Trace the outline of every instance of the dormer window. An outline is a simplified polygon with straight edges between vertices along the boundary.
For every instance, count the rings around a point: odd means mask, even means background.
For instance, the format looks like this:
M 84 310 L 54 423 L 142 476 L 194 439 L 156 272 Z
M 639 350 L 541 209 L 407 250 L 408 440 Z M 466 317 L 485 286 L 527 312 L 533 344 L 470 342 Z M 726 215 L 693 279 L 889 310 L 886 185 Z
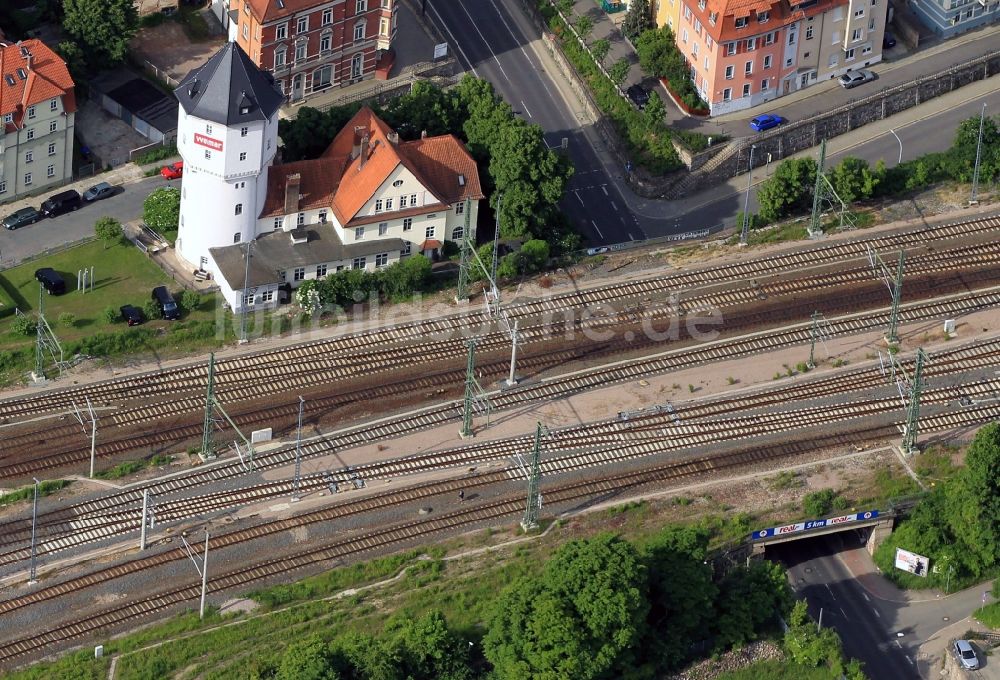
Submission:
M 735 20 L 735 28 L 739 29 L 740 28 L 745 28 L 748 24 L 748 17 L 736 17 Z
M 710 24 L 714 26 L 717 22 L 718 14 L 717 12 L 711 12 L 709 16 L 709 20 Z
M 757 17 L 758 23 L 766 23 L 769 19 L 769 12 L 767 11 L 757 13 Z

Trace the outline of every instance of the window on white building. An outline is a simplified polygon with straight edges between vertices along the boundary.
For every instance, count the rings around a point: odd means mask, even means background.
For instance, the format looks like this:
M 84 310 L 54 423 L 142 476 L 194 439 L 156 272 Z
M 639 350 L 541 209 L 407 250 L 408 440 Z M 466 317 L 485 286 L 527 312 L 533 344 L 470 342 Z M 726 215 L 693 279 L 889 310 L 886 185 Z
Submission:
M 409 205 L 412 207 L 417 205 L 417 194 L 411 194 L 410 197 Z
M 297 226 L 302 227 L 305 223 L 305 214 L 304 212 L 300 212 L 297 216 Z
M 253 306 L 254 302 L 255 295 L 252 293 L 244 293 L 243 295 L 242 302 L 244 307 L 249 307 Z
M 436 230 L 436 225 L 428 225 L 425 230 L 425 238 L 430 239 L 434 238 Z
M 243 203 L 239 203 L 235 205 L 234 214 L 237 216 L 241 215 L 243 211 Z
M 355 240 L 361 240 L 364 238 L 365 228 L 363 227 L 357 227 L 354 231 L 354 236 Z
M 863 29 L 853 29 L 851 37 L 851 42 L 855 42 L 863 39 L 864 33 Z
M 321 278 L 327 276 L 328 264 L 320 264 L 322 265 L 317 265 L 316 270 L 316 279 Z
M 867 55 L 871 53 L 872 49 L 871 45 L 870 44 L 863 47 L 862 52 L 863 55 Z
M 55 176 L 55 166 L 51 164 L 47 166 L 47 178 L 51 178 Z
M 806 29 L 805 34 L 805 38 L 806 40 L 810 40 L 813 38 L 814 32 L 813 26 L 807 26 Z
M 409 241 L 405 241 L 403 249 L 401 251 L 401 256 L 407 256 L 411 254 L 412 250 L 412 243 Z
M 0 194 L 6 193 L 6 182 L 4 181 L 0 181 Z
M 234 235 L 233 239 L 233 243 L 235 244 L 240 243 L 241 239 L 241 232 L 236 232 Z
M 873 17 L 869 19 L 868 30 L 872 32 L 875 28 L 875 18 Z
M 382 268 L 386 266 L 388 262 L 388 253 L 380 253 L 375 255 L 375 264 L 376 268 Z
M 404 232 L 412 230 L 412 226 L 413 218 L 404 218 L 402 228 Z
M 855 50 L 856 49 L 853 48 L 846 50 L 845 56 L 845 60 L 849 61 L 854 59 L 855 57 Z
M 49 132 L 51 133 L 56 131 L 58 126 L 57 122 L 55 121 L 51 121 L 49 127 Z
M 863 7 L 856 10 L 855 10 L 854 14 L 854 18 L 859 18 L 863 17 L 865 13 L 865 9 Z
M 36 114 L 36 107 L 34 106 L 30 106 L 27 108 L 28 118 L 28 119 L 32 119 L 35 118 Z
M 293 269 L 293 281 L 302 281 L 305 276 L 305 268 L 303 267 Z
M 393 198 L 386 198 L 385 201 L 385 207 L 386 211 L 391 211 L 393 208 Z
M 325 209 L 318 211 L 318 218 L 320 223 L 327 223 L 328 211 Z
M 247 153 L 245 152 L 240 152 L 239 157 L 239 161 L 245 161 L 247 158 Z
M 453 229 L 452 236 L 452 240 L 456 240 L 460 239 L 464 237 L 464 226 L 458 226 Z
M 24 174 L 24 183 L 26 186 L 32 184 L 32 173 L 29 172 Z
M 375 205 L 374 208 L 375 213 L 379 213 L 383 211 L 383 200 L 381 199 L 376 199 Z
M 33 162 L 33 152 L 30 151 L 25 153 L 25 163 L 29 163 Z
M 58 107 L 58 101 L 57 99 L 53 99 L 51 100 L 50 101 L 50 111 L 56 111 Z
M 274 298 L 274 289 L 269 289 L 261 292 L 261 303 L 267 303 L 272 302 Z
M 26 134 L 27 140 L 32 140 L 34 137 L 34 132 L 35 132 L 33 128 L 30 128 L 26 130 Z
M 352 260 L 352 269 L 364 269 L 366 266 L 366 257 L 357 257 Z
M 247 137 L 248 135 L 248 127 L 244 126 L 245 127 L 241 127 L 240 134 L 241 137 Z
M 273 223 L 273 230 L 277 230 L 282 228 L 284 219 L 283 217 L 275 217 Z
M 9 113 L 4 115 L 4 123 L 9 124 L 13 122 L 13 113 Z
M 305 16 L 306 17 L 298 17 L 296 24 L 296 33 L 298 34 L 303 33 L 308 31 L 309 17 Z
M 388 229 L 388 222 L 381 222 L 378 226 L 378 235 L 383 236 L 387 235 Z
M 211 159 L 211 151 L 207 149 L 204 152 L 204 158 L 207 159 Z

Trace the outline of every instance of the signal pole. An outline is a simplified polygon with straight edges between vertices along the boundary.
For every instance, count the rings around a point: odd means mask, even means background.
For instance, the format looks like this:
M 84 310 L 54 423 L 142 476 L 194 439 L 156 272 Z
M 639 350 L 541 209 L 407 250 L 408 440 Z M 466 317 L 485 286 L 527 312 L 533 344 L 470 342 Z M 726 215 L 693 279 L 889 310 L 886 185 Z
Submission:
M 215 459 L 213 436 L 215 422 L 214 417 L 215 396 L 214 393 L 214 353 L 210 353 L 208 372 L 206 399 L 203 426 L 203 432 L 202 449 L 200 455 L 201 459 L 206 461 Z
M 984 126 L 986 108 L 986 104 L 984 101 L 982 108 L 977 146 L 975 163 L 971 194 L 969 205 L 978 205 L 978 185 L 980 166 L 982 141 Z
M 816 310 L 811 316 L 812 320 L 812 324 L 810 332 L 810 351 L 807 366 L 811 369 L 815 368 L 814 353 L 816 342 L 818 337 L 820 313 Z
M 473 402 L 475 398 L 475 389 L 476 383 L 474 374 L 475 362 L 475 354 L 476 340 L 472 338 L 467 341 L 468 350 L 466 380 L 463 411 L 463 424 L 460 435 L 463 439 L 473 437 L 472 421 L 473 417 Z
M 34 484 L 31 541 L 29 578 L 28 585 L 32 585 L 36 583 L 36 536 L 37 512 L 39 481 L 37 478 L 33 478 Z
M 95 472 L 95 459 L 96 437 L 97 419 L 88 396 L 86 400 L 89 415 L 90 425 L 90 437 L 91 441 L 90 462 L 90 472 L 89 477 L 93 480 Z M 84 429 L 85 435 L 87 429 L 82 415 L 74 402 L 75 417 Z
M 209 534 L 206 528 L 203 560 L 200 566 L 195 558 L 195 554 L 193 549 L 182 534 L 181 538 L 188 556 L 191 560 L 202 579 L 201 595 L 200 602 L 200 611 L 199 615 L 200 619 L 204 619 L 204 613 L 207 585 L 207 570 Z
M 887 287 L 892 297 L 892 303 L 886 337 L 887 342 L 891 345 L 898 343 L 899 307 L 904 273 L 905 251 L 900 251 L 895 279 L 891 276 L 890 269 L 874 249 L 869 248 L 869 259 L 876 277 L 881 278 Z
M 909 455 L 917 450 L 916 444 L 918 433 L 920 400 L 923 386 L 922 375 L 923 364 L 928 357 L 922 348 L 917 353 L 913 377 L 910 387 L 910 399 L 907 411 L 907 419 L 902 444 L 904 454 Z
M 294 502 L 300 500 L 300 482 L 301 460 L 301 436 L 304 399 L 300 395 L 299 403 L 298 421 L 296 443 L 295 471 L 292 501 Z
M 509 376 L 506 382 L 506 387 L 512 387 L 517 384 L 517 380 L 515 374 L 519 334 L 518 330 L 519 324 L 519 319 L 515 319 L 510 335 L 512 343 L 511 359 L 510 366 Z
M 541 496 L 539 490 L 539 481 L 540 443 L 543 426 L 539 421 L 536 425 L 536 429 L 530 469 L 528 477 L 528 489 L 526 511 L 520 527 L 526 532 L 537 528 L 538 512 L 541 506 Z
M 751 144 L 749 156 L 748 181 L 745 197 L 745 202 L 742 227 L 741 232 L 740 245 L 746 246 L 748 242 L 748 234 L 750 218 L 749 213 L 749 204 L 750 190 L 752 185 L 753 157 L 755 146 Z

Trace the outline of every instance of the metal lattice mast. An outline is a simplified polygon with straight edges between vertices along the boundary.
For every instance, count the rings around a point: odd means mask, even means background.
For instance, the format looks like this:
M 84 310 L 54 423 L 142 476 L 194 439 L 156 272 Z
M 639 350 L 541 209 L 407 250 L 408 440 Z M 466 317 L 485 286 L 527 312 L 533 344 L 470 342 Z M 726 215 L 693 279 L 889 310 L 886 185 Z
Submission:
M 818 310 L 811 315 L 812 320 L 812 324 L 810 332 L 810 349 L 808 363 L 807 365 L 809 369 L 815 368 L 814 354 L 816 342 L 818 337 L 820 312 L 819 314 Z
M 899 307 L 901 296 L 904 269 L 905 251 L 901 250 L 899 254 L 899 258 L 897 272 L 892 292 L 892 305 L 890 315 L 887 339 L 890 344 L 894 344 L 899 342 L 898 332 L 899 318 Z
M 910 387 L 910 399 L 907 411 L 907 417 L 902 444 L 903 453 L 908 455 L 916 450 L 916 442 L 919 430 L 919 418 L 920 400 L 923 386 L 922 377 L 923 364 L 928 357 L 922 348 L 917 353 L 913 377 Z
M 43 307 L 43 302 L 44 298 L 42 292 L 42 287 L 39 285 L 39 302 L 38 311 L 39 321 L 36 330 L 36 346 L 35 369 L 35 376 L 39 379 L 44 378 L 44 347 L 43 334 L 41 330 L 42 322 L 44 318 Z
M 473 405 L 476 395 L 476 382 L 474 374 L 475 364 L 475 348 L 477 343 L 475 337 L 467 340 L 468 353 L 463 412 L 463 424 L 460 436 L 463 438 L 473 437 L 472 419 L 473 421 Z
M 462 242 L 460 252 L 460 258 L 458 284 L 456 292 L 456 302 L 468 301 L 469 295 L 470 268 L 472 261 L 470 250 L 475 241 L 471 223 L 471 200 L 467 199 L 465 207 L 465 223 Z
M 498 195 L 495 219 L 495 231 L 492 254 L 492 261 L 490 273 L 490 280 L 492 287 L 492 292 L 496 305 L 499 306 L 499 289 L 496 284 L 496 280 L 498 265 L 498 252 L 500 232 L 500 214 L 502 203 L 502 193 Z
M 543 425 L 539 422 L 536 427 L 536 431 L 528 480 L 528 489 L 526 510 L 521 525 L 525 532 L 538 528 L 537 520 L 541 502 L 539 487 L 540 472 L 539 468 L 540 458 L 540 443 Z
M 203 437 L 201 455 L 202 458 L 207 460 L 215 458 L 213 440 L 214 418 L 215 399 L 214 390 L 214 353 L 210 353 L 204 420 L 203 425 Z
M 822 230 L 820 222 L 820 209 L 823 196 L 825 192 L 824 177 L 824 173 L 826 146 L 826 140 L 821 140 L 819 157 L 816 174 L 816 180 L 814 188 L 814 197 L 810 223 L 808 228 L 808 232 L 811 237 L 817 237 L 822 234 Z
M 39 292 L 38 321 L 36 327 L 36 343 L 35 370 L 33 374 L 33 380 L 45 380 L 44 367 L 47 354 L 61 373 L 65 363 L 62 347 L 47 321 L 44 315 L 43 292 L 40 285 Z

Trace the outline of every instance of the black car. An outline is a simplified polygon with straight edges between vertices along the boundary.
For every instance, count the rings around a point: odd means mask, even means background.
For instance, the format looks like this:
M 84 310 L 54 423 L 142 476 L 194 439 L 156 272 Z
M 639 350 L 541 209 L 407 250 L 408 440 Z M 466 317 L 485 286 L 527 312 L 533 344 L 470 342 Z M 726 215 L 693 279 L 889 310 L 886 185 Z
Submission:
M 635 84 L 626 89 L 626 94 L 631 101 L 635 104 L 638 109 L 642 110 L 648 102 L 650 94 L 641 85 Z
M 889 49 L 895 46 L 897 42 L 893 34 L 887 31 L 884 34 L 882 43 L 883 49 Z
M 11 230 L 37 222 L 41 217 L 40 213 L 33 207 L 28 207 L 17 210 L 3 219 L 2 224 L 6 229 Z
M 158 286 L 152 290 L 151 298 L 158 308 L 163 319 L 172 320 L 180 319 L 180 310 L 176 302 L 165 286 Z
M 134 326 L 142 324 L 145 319 L 141 310 L 141 309 L 131 305 L 125 305 L 120 308 L 120 310 L 122 317 L 127 323 L 128 326 Z
M 77 210 L 82 204 L 82 200 L 80 194 L 74 190 L 67 190 L 49 197 L 42 205 L 42 213 L 47 217 L 53 218 L 64 213 Z
M 57 295 L 65 293 L 66 289 L 66 285 L 64 280 L 60 274 L 51 268 L 40 268 L 34 274 L 35 278 L 50 295 L 54 294 Z

